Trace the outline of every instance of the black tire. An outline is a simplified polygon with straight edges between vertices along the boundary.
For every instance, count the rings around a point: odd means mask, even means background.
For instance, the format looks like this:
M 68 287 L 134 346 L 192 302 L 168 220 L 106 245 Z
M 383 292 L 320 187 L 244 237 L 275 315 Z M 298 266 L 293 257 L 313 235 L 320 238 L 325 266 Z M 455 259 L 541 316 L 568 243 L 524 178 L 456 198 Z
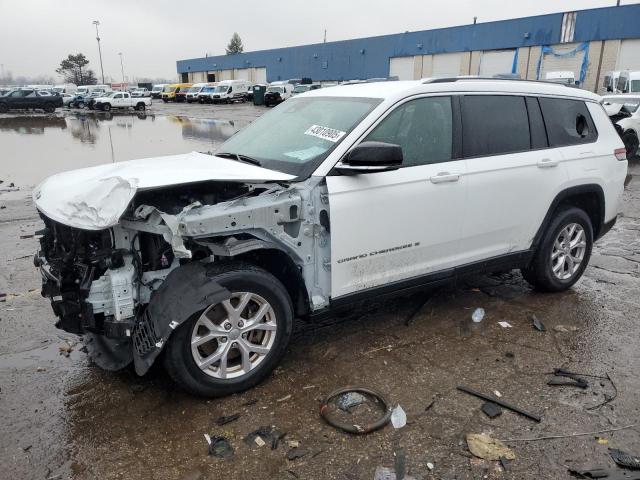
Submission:
M 638 157 L 639 151 L 639 141 L 638 137 L 634 131 L 628 131 L 623 134 L 621 138 L 624 144 L 627 154 L 627 159 L 634 159 Z
M 523 278 L 538 290 L 549 292 L 560 292 L 568 289 L 578 281 L 584 272 L 591 256 L 593 241 L 593 227 L 590 218 L 584 210 L 574 207 L 569 207 L 559 210 L 554 216 L 544 234 L 537 248 L 531 263 L 527 268 L 522 269 Z M 559 279 L 552 270 L 551 256 L 554 244 L 563 229 L 573 223 L 580 225 L 585 233 L 585 249 L 583 257 L 577 270 L 568 279 Z
M 135 108 L 138 111 L 145 111 L 145 107 L 146 108 L 144 103 L 141 102 L 137 104 Z
M 291 337 L 293 322 L 293 309 L 289 295 L 283 285 L 271 273 L 252 265 L 236 262 L 223 265 L 215 266 L 210 274 L 211 278 L 232 292 L 251 292 L 260 295 L 271 305 L 277 320 L 277 324 L 274 343 L 262 362 L 253 368 L 249 373 L 236 378 L 226 379 L 215 378 L 203 372 L 196 364 L 191 351 L 191 334 L 202 311 L 197 313 L 182 324 L 171 336 L 166 347 L 164 358 L 165 369 L 175 382 L 190 393 L 207 397 L 225 396 L 243 391 L 256 385 L 266 378 L 284 356 Z
M 56 109 L 56 107 L 52 105 L 45 105 L 43 108 L 43 110 L 47 113 L 54 113 Z
M 164 98 L 162 99 L 164 103 L 168 103 L 168 99 Z
M 102 110 L 106 112 L 107 112 L 111 111 L 112 105 L 108 103 L 104 103 L 103 105 L 102 103 Z
M 84 109 L 85 105 L 85 103 L 81 101 L 79 103 L 78 101 L 77 107 L 80 109 Z
M 5 103 L 0 103 L 0 113 L 6 113 L 8 110 L 8 105 Z

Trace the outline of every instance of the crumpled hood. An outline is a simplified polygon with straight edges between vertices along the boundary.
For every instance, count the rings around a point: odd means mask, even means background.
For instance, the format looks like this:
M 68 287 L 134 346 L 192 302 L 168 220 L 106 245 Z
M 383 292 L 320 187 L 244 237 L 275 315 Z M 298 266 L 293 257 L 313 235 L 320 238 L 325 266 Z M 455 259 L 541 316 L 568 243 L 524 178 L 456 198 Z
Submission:
M 284 181 L 294 179 L 291 175 L 231 160 L 195 152 L 192 153 L 113 163 L 65 172 L 51 176 L 38 185 L 32 195 L 37 208 L 48 217 L 63 224 L 81 229 L 98 230 L 116 225 L 137 191 L 147 189 L 191 183 L 210 180 L 231 181 Z

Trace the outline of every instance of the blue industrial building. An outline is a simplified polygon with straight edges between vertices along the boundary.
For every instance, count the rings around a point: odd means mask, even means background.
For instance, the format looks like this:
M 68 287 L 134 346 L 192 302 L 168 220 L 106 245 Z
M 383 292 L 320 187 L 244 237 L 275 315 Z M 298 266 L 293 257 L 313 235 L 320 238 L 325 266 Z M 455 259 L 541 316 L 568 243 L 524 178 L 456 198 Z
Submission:
M 503 55 L 503 64 L 511 59 L 510 71 L 526 78 L 541 75 L 540 61 L 549 51 L 556 57 L 580 56 L 574 63 L 592 70 L 583 72 L 582 81 L 588 73 L 594 76 L 592 89 L 596 88 L 603 74 L 602 65 L 614 64 L 609 69 L 640 69 L 634 62 L 633 57 L 640 58 L 640 4 L 635 4 L 537 16 L 412 32 L 243 53 L 182 60 L 177 61 L 177 71 L 182 81 L 210 81 L 237 78 L 263 82 L 308 77 L 316 81 L 337 81 L 390 76 L 402 71 L 401 77 L 419 78 L 438 74 L 436 64 L 443 59 L 442 55 L 458 54 L 460 66 L 458 74 L 476 74 L 481 72 L 482 57 L 488 52 L 505 51 L 514 53 Z M 454 71 L 457 57 L 449 57 L 449 64 Z M 434 69 L 425 68 L 425 61 L 433 63 Z M 393 63 L 396 58 L 407 59 L 402 67 L 402 62 Z M 607 50 L 615 51 L 615 59 L 611 59 Z M 609 48 L 604 44 L 609 41 L 617 42 Z M 620 54 L 627 64 L 620 66 Z M 622 45 L 626 40 L 626 51 L 621 53 Z M 485 65 L 491 64 L 487 55 Z M 576 67 L 578 78 L 581 70 Z M 565 56 L 564 47 L 569 54 Z

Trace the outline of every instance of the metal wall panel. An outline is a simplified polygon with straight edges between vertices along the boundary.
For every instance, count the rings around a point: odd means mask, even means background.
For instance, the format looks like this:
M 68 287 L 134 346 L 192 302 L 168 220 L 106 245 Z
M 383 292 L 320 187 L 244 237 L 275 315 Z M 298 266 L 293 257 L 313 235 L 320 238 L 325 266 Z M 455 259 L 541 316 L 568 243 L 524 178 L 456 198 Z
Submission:
M 408 57 L 397 57 L 389 59 L 389 76 L 397 76 L 399 80 L 414 80 L 414 57 L 410 56 Z
M 432 67 L 432 77 L 445 77 L 456 76 L 460 74 L 462 54 L 458 53 L 452 53 L 450 54 L 441 54 L 433 56 Z
M 482 76 L 492 76 L 498 74 L 508 74 L 512 72 L 515 55 L 515 50 L 504 50 L 500 51 L 483 52 L 480 58 L 479 74 Z
M 640 70 L 640 39 L 635 39 L 633 40 L 623 40 L 621 43 L 617 63 L 617 70 Z

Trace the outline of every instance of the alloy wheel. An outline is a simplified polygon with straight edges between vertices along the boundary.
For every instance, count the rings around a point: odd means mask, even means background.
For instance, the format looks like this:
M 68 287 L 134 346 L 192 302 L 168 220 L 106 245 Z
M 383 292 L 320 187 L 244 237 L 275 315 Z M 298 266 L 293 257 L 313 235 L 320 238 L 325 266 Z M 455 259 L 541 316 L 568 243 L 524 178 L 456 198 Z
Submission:
M 559 233 L 555 240 L 550 257 L 552 271 L 557 278 L 561 280 L 570 280 L 580 267 L 585 255 L 587 245 L 585 232 L 582 226 L 577 223 L 571 223 L 563 228 Z

